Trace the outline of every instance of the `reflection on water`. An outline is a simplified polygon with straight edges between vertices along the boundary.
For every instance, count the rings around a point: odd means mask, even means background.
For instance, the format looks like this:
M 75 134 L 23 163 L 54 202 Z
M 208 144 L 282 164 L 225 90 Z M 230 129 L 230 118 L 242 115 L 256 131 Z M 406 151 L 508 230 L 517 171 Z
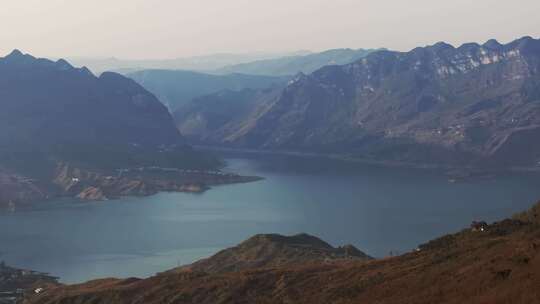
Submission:
M 0 258 L 12 265 L 48 272 L 61 277 L 64 282 L 78 282 L 101 277 L 148 276 L 212 254 L 223 248 L 233 245 L 256 233 L 277 233 L 290 234 L 304 232 L 316 235 L 335 245 L 350 243 L 374 256 L 385 256 L 390 251 L 407 251 L 434 237 L 463 228 L 473 220 L 496 220 L 526 208 L 540 197 L 539 177 L 534 175 L 509 175 L 492 180 L 450 184 L 443 174 L 433 171 L 379 167 L 313 158 L 282 156 L 243 156 L 229 159 L 228 170 L 266 177 L 260 182 L 216 187 L 204 194 L 162 193 L 148 198 L 125 198 L 117 201 L 86 203 L 64 200 L 44 205 L 35 210 L 0 216 Z

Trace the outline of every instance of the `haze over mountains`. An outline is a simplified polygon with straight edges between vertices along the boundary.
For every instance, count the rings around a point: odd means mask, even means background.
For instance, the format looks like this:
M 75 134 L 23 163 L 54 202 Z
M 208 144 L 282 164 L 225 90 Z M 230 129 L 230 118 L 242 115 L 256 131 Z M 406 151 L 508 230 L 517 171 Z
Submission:
M 260 104 L 271 100 L 279 95 L 282 89 L 278 87 L 261 90 L 251 89 L 246 89 L 239 91 L 225 90 L 215 93 L 195 98 L 190 102 L 178 108 L 173 114 L 179 130 L 194 143 L 211 143 L 205 135 L 219 132 L 230 125 L 240 124 L 249 119 L 253 112 Z
M 235 111 L 240 115 L 211 128 L 192 128 L 201 121 L 208 121 L 210 111 L 198 106 L 187 106 L 174 113 L 181 131 L 186 130 L 194 140 L 208 144 L 244 148 L 310 151 L 340 153 L 372 160 L 459 165 L 480 164 L 534 166 L 540 161 L 539 129 L 540 91 L 540 41 L 528 36 L 503 46 L 493 39 L 482 45 L 471 43 L 456 47 L 443 43 L 417 48 L 409 52 L 377 51 L 353 63 L 340 66 L 326 66 L 309 75 L 299 74 L 280 93 L 271 92 L 250 102 L 247 111 Z M 212 106 L 224 97 L 217 95 L 205 98 L 205 103 Z
M 224 53 L 173 59 L 152 60 L 150 59 L 130 60 L 114 58 L 96 58 L 70 57 L 66 58 L 76 66 L 85 66 L 98 75 L 106 71 L 113 71 L 125 73 L 148 69 L 163 69 L 182 70 L 205 71 L 213 71 L 228 66 L 260 60 L 278 58 L 286 56 L 300 56 L 310 54 L 310 51 L 295 51 L 297 52 L 277 53 L 271 53 L 259 52 L 240 54 L 232 54 Z
M 229 66 L 207 73 L 174 69 L 174 65 L 170 65 L 168 69 L 148 69 L 125 74 L 136 81 L 154 94 L 173 112 L 181 106 L 188 103 L 194 98 L 226 90 L 239 91 L 245 89 L 264 89 L 274 87 L 283 87 L 292 76 L 302 72 L 308 73 L 327 65 L 344 64 L 352 62 L 374 51 L 361 49 L 357 50 L 345 49 L 336 49 L 318 53 L 306 54 L 298 52 L 299 54 Z
M 154 94 L 173 112 L 181 106 L 188 103 L 194 98 L 225 90 L 229 90 L 238 91 L 249 88 L 254 89 L 262 89 L 272 87 L 281 87 L 285 85 L 288 79 L 287 77 L 259 76 L 240 74 L 214 75 L 190 71 L 176 70 L 145 70 L 126 74 L 131 78 Z
M 299 73 L 311 73 L 326 65 L 341 65 L 350 63 L 362 58 L 375 51 L 374 49 L 334 49 L 300 56 L 290 56 L 279 58 L 269 59 L 233 65 L 228 66 L 217 70 L 218 73 L 239 73 L 255 75 L 262 75 L 285 76 L 295 75 Z

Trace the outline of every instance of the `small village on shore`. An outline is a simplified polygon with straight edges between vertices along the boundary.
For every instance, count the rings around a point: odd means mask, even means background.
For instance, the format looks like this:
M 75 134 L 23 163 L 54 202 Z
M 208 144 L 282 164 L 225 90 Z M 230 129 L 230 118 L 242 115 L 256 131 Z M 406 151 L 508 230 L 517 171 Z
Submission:
M 32 294 L 38 294 L 44 291 L 48 288 L 59 285 L 58 278 L 51 276 L 48 274 L 35 271 L 15 268 L 7 266 L 4 262 L 0 262 L 0 304 L 13 304 L 22 303 L 25 297 Z

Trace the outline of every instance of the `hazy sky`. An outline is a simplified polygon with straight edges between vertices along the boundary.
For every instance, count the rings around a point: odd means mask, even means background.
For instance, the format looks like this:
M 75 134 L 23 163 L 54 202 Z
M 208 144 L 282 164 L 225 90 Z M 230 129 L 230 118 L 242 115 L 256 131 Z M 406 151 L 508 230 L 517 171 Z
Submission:
M 41 56 L 113 56 L 121 58 L 170 58 L 224 52 L 242 53 L 255 51 L 276 52 L 304 49 L 319 50 L 344 47 L 357 48 L 384 47 L 400 50 L 405 50 L 443 40 L 455 44 L 472 41 L 483 42 L 490 38 L 498 38 L 502 43 L 526 35 L 540 38 L 540 0 L 313 0 L 0 0 L 0 53 L 4 54 L 15 48 Z

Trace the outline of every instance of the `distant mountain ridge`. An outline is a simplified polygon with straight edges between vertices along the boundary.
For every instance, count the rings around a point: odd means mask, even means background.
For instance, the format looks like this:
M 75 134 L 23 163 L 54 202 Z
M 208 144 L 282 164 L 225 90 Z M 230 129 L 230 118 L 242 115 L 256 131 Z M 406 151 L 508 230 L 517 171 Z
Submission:
M 245 89 L 262 89 L 270 87 L 277 87 L 284 86 L 289 78 L 287 77 L 258 76 L 234 73 L 226 75 L 215 75 L 183 70 L 145 70 L 132 73 L 126 75 L 141 85 L 154 94 L 172 111 L 174 111 L 181 106 L 188 103 L 194 98 L 214 93 L 223 90 L 228 90 L 239 91 Z
M 88 66 L 94 73 L 99 74 L 108 71 L 118 72 L 123 74 L 142 70 L 155 69 L 187 70 L 200 71 L 211 71 L 222 68 L 226 66 L 266 59 L 277 58 L 287 56 L 305 55 L 312 52 L 299 50 L 301 51 L 274 53 L 270 53 L 258 52 L 241 54 L 227 53 L 222 53 L 205 55 L 170 59 L 141 59 L 137 60 L 121 59 L 113 57 L 107 58 L 96 58 L 72 57 L 66 58 L 76 66 Z
M 333 49 L 322 52 L 302 55 L 290 56 L 279 58 L 261 60 L 229 66 L 217 70 L 218 73 L 226 74 L 229 73 L 239 73 L 255 75 L 289 76 L 301 73 L 311 73 L 320 68 L 327 65 L 341 65 L 350 63 L 364 57 L 377 50 L 373 49 Z
M 432 46 L 417 48 L 409 52 L 377 51 L 351 64 L 324 67 L 309 75 L 298 74 L 276 97 L 252 101 L 258 105 L 241 121 L 233 119 L 217 130 L 190 135 L 203 139 L 207 144 L 279 150 L 324 151 L 375 160 L 455 165 L 536 166 L 540 159 L 540 40 L 525 37 L 504 45 L 492 39 L 482 45 L 471 43 L 456 48 L 446 43 L 438 43 Z M 177 117 L 197 117 L 197 112 L 177 114 Z

